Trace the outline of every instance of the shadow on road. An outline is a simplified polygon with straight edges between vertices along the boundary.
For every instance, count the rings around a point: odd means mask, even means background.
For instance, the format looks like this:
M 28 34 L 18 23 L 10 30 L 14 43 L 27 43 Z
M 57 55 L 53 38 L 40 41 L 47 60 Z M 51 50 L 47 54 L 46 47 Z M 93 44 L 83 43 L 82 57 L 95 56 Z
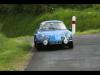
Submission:
M 36 49 L 36 51 L 41 52 L 54 51 L 63 50 L 61 49 L 66 50 L 72 50 L 74 49 L 70 49 L 66 47 L 65 49 L 65 47 L 53 46 L 54 47 L 43 48 L 39 50 Z

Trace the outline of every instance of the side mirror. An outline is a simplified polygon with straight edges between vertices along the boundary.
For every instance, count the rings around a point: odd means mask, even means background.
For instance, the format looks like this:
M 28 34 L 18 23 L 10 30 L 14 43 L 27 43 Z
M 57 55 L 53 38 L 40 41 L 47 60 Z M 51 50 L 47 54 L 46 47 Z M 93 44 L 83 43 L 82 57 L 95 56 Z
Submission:
M 72 31 L 72 28 L 69 28 L 70 31 Z

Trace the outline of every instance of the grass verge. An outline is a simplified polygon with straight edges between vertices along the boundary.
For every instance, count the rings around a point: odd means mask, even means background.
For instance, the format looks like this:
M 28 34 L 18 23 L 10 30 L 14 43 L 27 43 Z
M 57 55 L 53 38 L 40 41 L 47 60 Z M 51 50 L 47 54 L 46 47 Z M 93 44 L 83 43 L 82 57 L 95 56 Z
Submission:
M 93 34 L 100 34 L 100 29 L 92 29 L 90 30 L 89 30 L 81 32 L 76 32 L 76 35 L 80 35 Z
M 30 38 L 26 36 L 26 37 L 11 38 L 6 38 L 4 35 L 0 34 L 0 42 L 3 42 L 1 43 L 0 44 L 0 70 L 3 71 L 23 71 L 27 64 L 27 61 L 31 58 L 32 52 L 30 51 L 31 45 L 31 43 L 25 39 Z

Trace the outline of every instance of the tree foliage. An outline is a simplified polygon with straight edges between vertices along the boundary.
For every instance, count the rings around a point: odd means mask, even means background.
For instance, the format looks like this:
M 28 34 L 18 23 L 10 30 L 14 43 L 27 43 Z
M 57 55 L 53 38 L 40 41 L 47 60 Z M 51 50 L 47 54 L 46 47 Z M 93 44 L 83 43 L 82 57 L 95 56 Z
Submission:
M 29 13 L 33 13 L 33 15 L 39 15 L 43 13 L 49 12 L 53 12 L 56 8 L 67 8 L 74 9 L 78 9 L 82 10 L 90 7 L 94 7 L 95 9 L 99 9 L 100 7 L 100 5 L 98 4 L 0 4 L 0 12 L 5 13 L 22 13 L 20 12 Z

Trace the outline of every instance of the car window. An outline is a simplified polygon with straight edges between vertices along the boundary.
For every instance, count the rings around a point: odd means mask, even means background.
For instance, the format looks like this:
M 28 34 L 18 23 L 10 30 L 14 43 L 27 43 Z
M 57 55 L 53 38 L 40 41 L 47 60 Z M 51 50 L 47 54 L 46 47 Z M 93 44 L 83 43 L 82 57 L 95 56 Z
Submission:
M 67 29 L 64 23 L 62 22 L 47 22 L 45 23 L 44 23 L 40 25 L 40 29 L 48 30 L 53 29 L 53 30 L 56 29 Z

